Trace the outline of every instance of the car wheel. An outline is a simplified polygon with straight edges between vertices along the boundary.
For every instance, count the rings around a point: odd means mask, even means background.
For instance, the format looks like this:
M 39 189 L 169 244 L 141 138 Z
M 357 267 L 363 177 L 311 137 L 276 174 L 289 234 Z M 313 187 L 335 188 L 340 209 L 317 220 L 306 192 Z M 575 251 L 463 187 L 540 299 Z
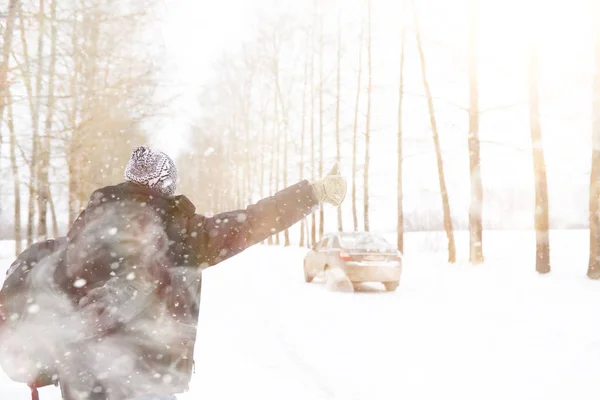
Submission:
M 309 273 L 307 269 L 306 263 L 304 263 L 304 277 L 306 282 L 309 283 L 314 279 Z
M 354 292 L 354 288 L 352 283 L 348 277 L 343 269 L 338 267 L 332 267 L 326 266 L 325 271 L 326 286 L 329 290 L 337 292 Z
M 399 282 L 395 281 L 397 282 L 385 282 L 383 283 L 385 287 L 386 291 L 392 291 L 396 290 L 399 285 Z

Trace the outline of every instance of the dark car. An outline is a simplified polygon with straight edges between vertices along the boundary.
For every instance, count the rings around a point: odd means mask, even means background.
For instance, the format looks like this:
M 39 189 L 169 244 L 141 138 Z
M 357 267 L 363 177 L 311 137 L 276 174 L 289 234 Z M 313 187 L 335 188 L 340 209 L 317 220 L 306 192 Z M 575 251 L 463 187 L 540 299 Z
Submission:
M 305 257 L 304 262 L 304 273 L 306 282 L 311 282 L 315 277 L 329 269 L 334 268 L 340 268 L 353 284 L 364 282 L 380 282 L 384 284 L 387 291 L 393 291 L 398 287 L 402 269 L 402 255 L 395 247 L 379 235 L 367 232 L 354 232 L 350 233 L 333 233 L 325 235 Z

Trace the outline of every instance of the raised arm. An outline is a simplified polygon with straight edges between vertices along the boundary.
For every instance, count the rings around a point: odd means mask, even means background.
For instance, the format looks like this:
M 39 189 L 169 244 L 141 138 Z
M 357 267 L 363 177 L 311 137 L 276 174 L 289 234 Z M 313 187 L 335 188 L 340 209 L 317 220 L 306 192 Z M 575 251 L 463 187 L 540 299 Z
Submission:
M 241 252 L 245 249 L 264 240 L 270 236 L 290 227 L 317 208 L 319 203 L 310 183 L 306 181 L 302 181 L 256 203 L 248 206 L 245 210 L 238 210 L 222 213 L 209 218 L 199 215 L 191 219 L 189 227 L 192 254 L 197 258 L 194 263 L 206 267 L 214 265 Z
M 329 174 L 322 179 L 311 184 L 306 180 L 289 187 L 242 210 L 227 212 L 208 218 L 198 215 L 191 219 L 188 231 L 190 240 L 190 256 L 193 264 L 199 265 L 203 268 L 214 265 L 239 253 L 249 247 L 264 240 L 270 236 L 289 228 L 297 222 L 317 209 L 320 202 L 328 202 L 337 206 L 343 201 L 346 193 L 346 182 L 339 174 L 337 165 Z

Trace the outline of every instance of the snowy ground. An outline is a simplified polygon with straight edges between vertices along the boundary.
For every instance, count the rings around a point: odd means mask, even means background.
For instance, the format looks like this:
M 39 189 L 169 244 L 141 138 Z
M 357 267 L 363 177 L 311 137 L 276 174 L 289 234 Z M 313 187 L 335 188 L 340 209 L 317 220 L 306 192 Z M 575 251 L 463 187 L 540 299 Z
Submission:
M 317 400 L 322 399 L 374 400 L 381 399 L 504 399 L 600 399 L 600 282 L 592 282 L 585 277 L 588 239 L 585 231 L 552 232 L 553 273 L 539 277 L 533 270 L 533 234 L 529 232 L 488 232 L 484 238 L 487 261 L 484 266 L 473 267 L 462 261 L 452 267 L 445 263 L 443 234 L 412 234 L 407 237 L 405 268 L 399 289 L 394 293 L 386 293 L 377 285 L 366 285 L 354 294 L 329 292 L 321 283 L 309 284 L 303 283 L 301 261 L 305 250 L 296 248 L 271 248 L 259 246 L 205 273 L 199 334 L 196 350 L 196 373 L 190 393 L 179 396 L 180 400 L 205 399 Z M 0 374 L 0 399 L 28 399 L 28 390 Z M 3 243 L 0 247 L 0 270 L 7 268 L 11 258 L 11 243 Z M 56 388 L 41 390 L 41 400 L 60 399 Z M 459 261 L 465 259 L 466 237 L 462 232 L 458 237 Z

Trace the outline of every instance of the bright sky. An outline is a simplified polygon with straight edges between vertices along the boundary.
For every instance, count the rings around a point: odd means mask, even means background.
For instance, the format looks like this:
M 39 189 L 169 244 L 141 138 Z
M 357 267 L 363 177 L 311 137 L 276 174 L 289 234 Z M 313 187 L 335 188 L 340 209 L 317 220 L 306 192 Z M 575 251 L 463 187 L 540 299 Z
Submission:
M 567 3 L 542 0 L 479 0 L 480 78 L 481 90 L 480 99 L 482 108 L 518 103 L 516 108 L 504 113 L 485 114 L 481 129 L 500 130 L 500 139 L 528 146 L 526 98 L 527 92 L 526 77 L 527 43 L 531 40 L 537 41 L 542 51 L 540 77 L 542 96 L 542 110 L 545 146 L 550 160 L 556 155 L 581 160 L 589 154 L 580 152 L 588 146 L 591 75 L 591 50 L 592 27 L 590 19 L 592 0 L 573 0 Z M 314 0 L 182 0 L 169 3 L 164 16 L 162 35 L 166 49 L 168 72 L 165 85 L 173 92 L 182 95 L 174 104 L 156 140 L 159 146 L 172 153 L 186 146 L 185 137 L 197 114 L 197 99 L 199 86 L 211 80 L 214 64 L 224 50 L 233 50 L 254 33 L 258 13 L 311 5 Z M 416 0 L 422 25 L 434 96 L 464 103 L 466 99 L 466 44 L 465 35 L 468 25 L 467 0 Z M 401 19 L 400 0 L 371 0 L 373 5 L 374 33 L 377 48 L 374 56 L 377 60 L 375 81 L 379 93 L 378 108 L 381 114 L 394 116 L 397 99 L 397 82 L 383 81 L 381 77 L 396 77 L 398 38 L 396 33 Z M 347 13 L 358 4 L 364 7 L 367 0 L 349 0 L 343 4 Z M 412 74 L 412 81 L 406 84 L 415 88 L 422 87 L 419 76 Z M 428 120 L 425 114 L 420 124 L 418 129 L 427 129 Z M 464 115 L 451 110 L 454 114 L 449 118 L 462 121 Z M 414 38 L 409 36 L 409 51 L 414 51 Z M 445 137 L 453 134 L 443 127 Z M 450 111 L 439 108 L 440 115 Z M 570 154 L 568 146 L 577 146 Z M 501 174 L 511 165 L 504 165 Z M 518 168 L 511 175 L 520 175 Z M 351 58 L 354 48 L 347 51 Z M 412 59 L 413 68 L 419 65 Z M 388 95 L 389 101 L 380 101 Z M 441 68 L 437 56 L 444 64 Z
M 271 1 L 267 0 L 221 0 L 217 1 L 207 0 L 181 0 L 176 2 L 168 1 L 162 29 L 162 36 L 166 50 L 167 78 L 174 93 L 180 93 L 181 97 L 173 104 L 173 110 L 168 122 L 161 130 L 156 144 L 170 152 L 175 153 L 187 144 L 185 138 L 198 110 L 197 102 L 199 87 L 211 79 L 214 73 L 214 64 L 225 49 L 234 49 L 241 44 L 245 34 L 251 31 L 251 27 L 259 10 L 263 9 Z

